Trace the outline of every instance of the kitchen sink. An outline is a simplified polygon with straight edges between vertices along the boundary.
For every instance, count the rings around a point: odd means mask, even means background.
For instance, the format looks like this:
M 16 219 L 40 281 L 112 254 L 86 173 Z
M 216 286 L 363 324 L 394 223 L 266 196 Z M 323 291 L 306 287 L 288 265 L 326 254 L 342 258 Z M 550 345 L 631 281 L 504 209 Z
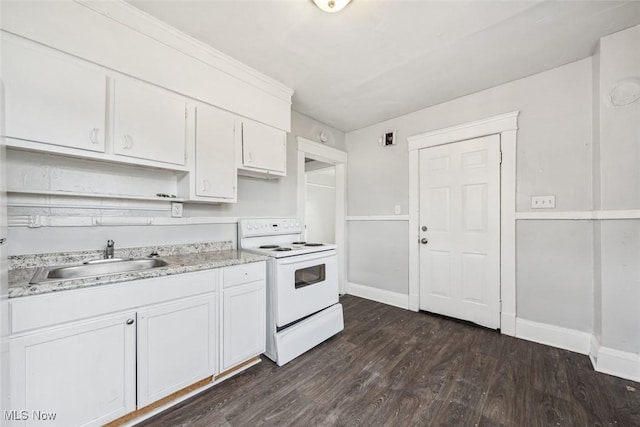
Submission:
M 168 265 L 166 261 L 156 258 L 140 258 L 138 259 L 114 259 L 89 261 L 83 264 L 63 266 L 41 267 L 40 266 L 29 283 L 34 284 L 55 280 L 63 280 L 105 275 L 134 271 L 146 270 L 155 268 L 164 267 Z

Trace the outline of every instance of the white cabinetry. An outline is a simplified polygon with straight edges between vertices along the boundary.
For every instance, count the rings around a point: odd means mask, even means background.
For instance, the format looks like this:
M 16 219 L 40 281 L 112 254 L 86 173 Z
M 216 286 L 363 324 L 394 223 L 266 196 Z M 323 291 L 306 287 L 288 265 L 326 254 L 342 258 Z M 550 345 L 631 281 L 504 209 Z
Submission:
M 61 55 L 53 51 L 20 40 L 7 35 L 2 35 L 2 76 L 5 93 L 5 136 L 18 140 L 10 144 L 36 149 L 38 145 L 34 142 L 97 152 L 105 152 L 106 94 L 106 75 L 74 58 Z
M 138 407 L 143 407 L 172 393 L 210 376 L 215 372 L 216 360 L 217 322 L 216 293 L 153 307 L 138 311 L 137 376 Z
M 235 162 L 235 150 L 237 133 L 236 128 L 240 126 L 235 115 L 209 106 L 202 105 L 197 107 L 195 129 L 195 173 L 189 174 L 188 181 L 184 178 L 180 185 L 188 186 L 188 191 L 182 190 L 189 194 L 184 197 L 194 201 L 211 201 L 236 202 L 237 198 L 237 168 Z
M 150 85 L 126 79 L 115 79 L 114 104 L 114 154 L 179 165 L 185 165 L 186 113 L 186 104 L 185 100 Z
M 223 276 L 223 302 L 222 353 L 222 371 L 226 370 L 240 363 L 265 351 L 266 327 L 266 307 L 265 266 L 263 262 L 224 268 Z
M 220 368 L 227 370 L 226 377 L 258 361 L 258 356 L 265 351 L 265 261 L 235 266 L 95 287 L 12 299 L 9 302 L 12 334 L 9 338 L 9 360 L 11 367 L 10 392 L 10 408 L 18 410 L 12 416 L 17 425 L 42 425 L 42 420 L 33 419 L 34 412 L 55 413 L 55 420 L 48 420 L 47 425 L 67 426 L 102 425 L 150 405 L 170 395 L 184 395 L 194 383 L 202 386 L 218 380 Z M 23 409 L 29 414 L 29 420 L 19 421 Z
M 10 363 L 11 369 L 10 408 L 27 411 L 27 419 L 22 425 L 81 426 L 90 425 L 101 425 L 134 410 L 136 406 L 135 373 L 136 335 L 135 312 L 106 316 L 18 337 L 10 340 Z
M 286 175 L 286 132 L 260 123 L 249 120 L 244 120 L 242 124 L 242 153 L 240 165 L 240 169 L 246 171 L 250 176 L 254 172 L 268 177 L 272 175 L 276 177 Z

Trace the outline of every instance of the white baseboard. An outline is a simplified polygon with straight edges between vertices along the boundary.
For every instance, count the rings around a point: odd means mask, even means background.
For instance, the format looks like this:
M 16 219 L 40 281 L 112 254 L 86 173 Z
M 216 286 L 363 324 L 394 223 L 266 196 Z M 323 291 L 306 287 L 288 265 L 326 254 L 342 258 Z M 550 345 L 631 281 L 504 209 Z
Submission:
M 631 353 L 602 346 L 594 336 L 591 342 L 591 352 L 590 357 L 595 371 L 633 381 L 640 382 L 640 354 Z
M 357 284 L 349 282 L 347 285 L 347 294 L 356 296 L 405 309 L 409 309 L 409 295 L 380 289 L 369 286 Z
M 516 329 L 515 337 L 571 351 L 578 353 L 588 355 L 590 348 L 592 335 L 589 333 L 542 323 L 516 318 Z

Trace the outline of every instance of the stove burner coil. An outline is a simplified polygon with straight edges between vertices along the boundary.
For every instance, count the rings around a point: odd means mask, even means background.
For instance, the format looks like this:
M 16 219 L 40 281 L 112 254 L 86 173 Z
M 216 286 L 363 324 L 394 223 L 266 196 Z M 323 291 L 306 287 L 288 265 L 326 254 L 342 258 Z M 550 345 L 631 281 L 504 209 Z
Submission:
M 303 245 L 307 243 L 304 241 L 295 241 L 297 242 L 292 242 L 293 245 Z
M 273 250 L 276 251 L 289 251 L 293 250 L 291 248 L 283 247 L 279 247 Z
M 262 245 L 264 246 L 259 246 L 260 249 L 274 249 L 279 248 L 279 245 Z
M 313 247 L 323 246 L 323 244 L 321 243 L 305 243 L 304 246 Z

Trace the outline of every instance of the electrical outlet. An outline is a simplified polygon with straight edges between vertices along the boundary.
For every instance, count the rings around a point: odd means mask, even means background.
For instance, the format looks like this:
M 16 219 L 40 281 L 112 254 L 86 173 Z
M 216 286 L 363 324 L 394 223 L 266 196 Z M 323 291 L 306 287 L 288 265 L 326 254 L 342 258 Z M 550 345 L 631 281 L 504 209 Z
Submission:
M 401 214 L 401 206 L 399 205 L 395 205 L 394 210 L 394 214 L 399 215 Z
M 177 202 L 172 202 L 171 205 L 171 216 L 179 218 L 182 217 L 183 213 L 183 203 Z
M 547 196 L 531 196 L 531 208 L 536 209 L 555 209 L 555 195 L 549 195 Z

